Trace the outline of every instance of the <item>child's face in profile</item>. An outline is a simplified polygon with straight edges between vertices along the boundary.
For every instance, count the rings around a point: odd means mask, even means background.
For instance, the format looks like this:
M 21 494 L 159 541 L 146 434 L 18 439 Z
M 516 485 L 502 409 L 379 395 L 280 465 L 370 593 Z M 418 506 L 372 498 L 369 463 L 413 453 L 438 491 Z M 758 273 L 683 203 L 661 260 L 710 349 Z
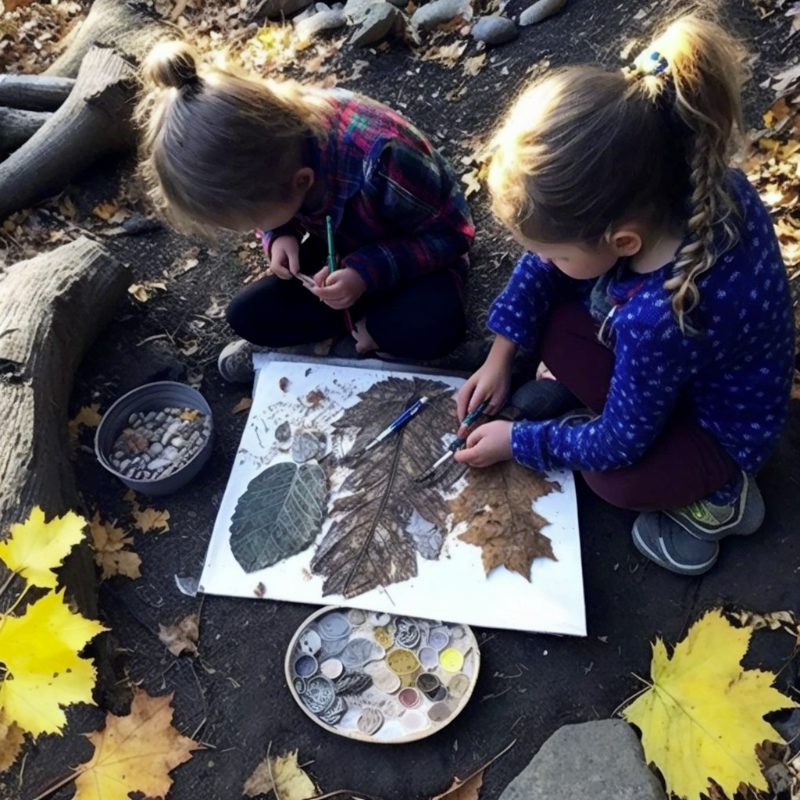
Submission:
M 544 243 L 529 239 L 520 233 L 514 236 L 520 244 L 543 260 L 550 263 L 571 278 L 585 280 L 598 277 L 612 268 L 619 258 L 621 254 L 613 244 L 603 239 L 595 246 L 576 243 Z

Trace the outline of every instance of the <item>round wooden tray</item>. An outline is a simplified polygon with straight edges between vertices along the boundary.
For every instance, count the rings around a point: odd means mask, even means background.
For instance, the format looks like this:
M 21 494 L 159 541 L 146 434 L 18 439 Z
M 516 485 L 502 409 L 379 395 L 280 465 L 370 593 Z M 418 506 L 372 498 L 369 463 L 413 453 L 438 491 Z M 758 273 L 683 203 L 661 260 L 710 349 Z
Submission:
M 311 614 L 298 629 L 288 647 L 285 660 L 285 676 L 292 695 L 302 710 L 319 725 L 332 733 L 356 740 L 381 744 L 395 744 L 419 740 L 432 735 L 448 725 L 463 709 L 471 697 L 479 673 L 480 655 L 477 639 L 467 625 L 434 622 L 397 615 L 328 606 Z M 398 675 L 401 684 L 390 693 L 373 684 L 366 690 L 352 695 L 338 691 L 333 706 L 345 704 L 346 710 L 341 718 L 331 725 L 309 708 L 299 690 L 312 679 L 327 688 L 320 665 L 329 661 L 329 667 L 342 663 L 335 653 L 325 656 L 326 650 L 345 640 L 344 648 L 354 639 L 366 639 L 374 643 L 373 657 L 363 666 L 346 667 L 340 676 L 330 681 L 336 688 L 336 682 L 354 673 L 381 674 L 385 680 L 391 671 L 387 662 L 396 665 L 415 664 L 402 650 L 410 650 L 420 661 L 420 650 L 427 667 L 418 664 L 412 672 Z M 346 637 L 335 640 L 323 640 L 322 649 L 312 653 L 318 639 L 322 618 L 334 612 L 344 615 L 352 626 Z M 398 618 L 401 627 L 418 629 L 420 642 L 406 648 L 394 642 L 383 649 L 376 641 L 375 630 L 389 628 L 392 640 L 398 631 Z M 383 717 L 381 726 L 371 734 L 359 729 L 359 719 L 363 714 L 362 724 L 369 715 Z M 443 648 L 431 647 L 426 640 L 433 629 L 438 631 L 433 638 L 435 644 L 441 644 L 445 628 L 450 638 Z M 402 693 L 405 701 L 414 701 L 414 692 L 403 691 L 414 688 L 419 703 L 409 708 L 399 698 Z M 304 680 L 294 671 L 298 660 L 304 657 Z M 420 688 L 436 683 L 437 678 L 441 688 L 427 695 Z M 371 711 L 364 715 L 365 708 L 378 709 L 380 716 Z M 433 653 L 439 654 L 438 662 L 433 664 Z M 424 678 L 418 683 L 420 675 L 436 676 Z M 378 640 L 386 641 L 379 630 Z M 464 665 L 456 669 L 461 658 Z M 390 659 L 392 652 L 400 654 Z

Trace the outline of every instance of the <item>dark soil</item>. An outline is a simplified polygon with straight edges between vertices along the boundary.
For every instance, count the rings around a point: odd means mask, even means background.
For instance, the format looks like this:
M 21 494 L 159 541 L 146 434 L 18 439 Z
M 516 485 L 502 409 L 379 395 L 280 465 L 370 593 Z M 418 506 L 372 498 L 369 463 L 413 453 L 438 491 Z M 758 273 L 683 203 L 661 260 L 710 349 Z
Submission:
M 475 694 L 464 712 L 446 730 L 423 742 L 393 747 L 360 744 L 324 733 L 295 705 L 284 682 L 283 659 L 291 636 L 313 607 L 267 601 L 185 596 L 177 591 L 173 576 L 199 576 L 215 516 L 247 416 L 231 410 L 247 391 L 225 384 L 215 372 L 216 353 L 231 335 L 220 312 L 249 273 L 238 254 L 251 240 L 227 237 L 209 247 L 164 229 L 142 235 L 106 239 L 107 246 L 130 267 L 134 281 L 159 278 L 176 258 L 198 244 L 200 263 L 142 305 L 128 296 L 84 362 L 76 379 L 72 411 L 96 401 L 104 411 L 120 394 L 154 379 L 196 380 L 215 413 L 217 439 L 212 460 L 191 486 L 166 499 L 140 503 L 170 510 L 170 532 L 137 534 L 135 548 L 143 559 L 141 580 L 111 579 L 100 587 L 101 618 L 110 628 L 116 674 L 103 676 L 98 699 L 106 709 L 125 714 L 130 682 L 154 694 L 175 692 L 175 726 L 209 745 L 175 773 L 174 800 L 225 800 L 239 796 L 245 779 L 265 755 L 295 749 L 323 791 L 350 790 L 358 797 L 396 800 L 425 799 L 446 789 L 454 775 L 465 777 L 513 740 L 518 743 L 487 773 L 483 800 L 494 800 L 552 732 L 564 724 L 607 717 L 642 685 L 632 674 L 647 675 L 651 641 L 659 634 L 674 643 L 703 610 L 720 604 L 763 612 L 799 608 L 800 544 L 795 530 L 800 512 L 800 471 L 796 457 L 800 443 L 800 410 L 795 402 L 785 436 L 760 479 L 769 514 L 758 536 L 725 543 L 719 563 L 709 575 L 697 579 L 677 578 L 642 559 L 629 541 L 633 515 L 608 507 L 579 482 L 579 502 L 589 637 L 580 639 L 477 629 L 483 663 Z M 489 52 L 488 65 L 476 78 L 413 58 L 401 44 L 383 52 L 340 51 L 342 75 L 356 58 L 370 63 L 353 88 L 396 106 L 424 129 L 456 164 L 491 130 L 526 79 L 528 69 L 546 57 L 552 66 L 593 60 L 615 65 L 627 40 L 644 35 L 658 19 L 660 3 L 571 0 L 564 12 L 537 27 L 523 29 L 517 42 Z M 488 341 L 483 327 L 488 304 L 506 279 L 519 251 L 491 220 L 483 193 L 471 199 L 479 232 L 469 293 L 471 326 L 468 343 L 442 365 L 468 371 L 479 364 Z M 88 746 L 76 733 L 98 726 L 99 712 L 86 709 L 70 712 L 69 738 L 43 737 L 27 756 L 23 787 L 19 790 L 19 764 L 0 784 L 2 797 L 28 799 L 87 756 Z M 772 99 L 758 84 L 784 64 L 787 21 L 776 17 L 761 22 L 746 0 L 726 3 L 732 21 L 758 55 L 747 96 L 748 118 L 753 125 Z M 124 488 L 94 460 L 88 431 L 75 464 L 87 509 L 99 509 L 103 518 L 130 523 L 130 505 L 123 500 Z M 81 223 L 98 201 L 113 198 L 122 164 L 103 163 L 71 189 Z M 158 640 L 158 625 L 173 624 L 192 612 L 200 614 L 199 658 L 171 656 Z M 757 633 L 751 661 L 779 671 L 792 656 L 793 640 L 782 633 Z M 797 683 L 796 664 L 790 662 L 777 679 L 782 689 Z M 450 103 L 444 96 L 464 83 L 469 87 L 461 99 Z M 63 800 L 73 793 L 68 786 L 53 796 Z M 512 0 L 511 12 L 523 9 L 523 0 Z

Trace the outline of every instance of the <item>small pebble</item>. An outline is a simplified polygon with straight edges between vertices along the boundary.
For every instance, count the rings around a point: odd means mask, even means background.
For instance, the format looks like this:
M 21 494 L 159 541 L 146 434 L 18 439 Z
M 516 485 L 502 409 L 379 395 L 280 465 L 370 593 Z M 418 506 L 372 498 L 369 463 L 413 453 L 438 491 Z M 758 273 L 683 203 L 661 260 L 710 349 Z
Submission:
M 187 444 L 186 440 L 179 436 L 170 440 L 170 446 L 177 448 L 182 448 Z
M 468 22 L 472 19 L 472 6 L 469 0 L 434 0 L 421 6 L 414 12 L 411 18 L 411 23 L 422 31 L 450 21 L 459 16 Z
M 155 420 L 158 424 L 163 424 L 166 420 L 166 414 L 165 412 L 161 412 L 156 415 Z
M 480 18 L 473 27 L 471 33 L 472 37 L 478 41 L 482 41 L 488 45 L 497 46 L 516 39 L 518 35 L 518 30 L 516 25 L 511 19 L 497 15 L 491 15 Z
M 520 14 L 519 21 L 519 25 L 523 27 L 539 23 L 561 10 L 566 3 L 566 0 L 537 0 Z
M 149 451 L 152 455 L 156 456 L 162 453 L 163 447 L 158 440 L 156 441 L 150 446 Z
M 130 415 L 128 419 L 128 423 L 130 426 L 134 426 L 138 420 L 138 414 L 134 412 Z
M 144 419 L 145 424 L 146 423 L 150 423 L 154 420 L 156 416 L 156 412 L 154 411 L 150 411 L 152 412 L 148 412 Z

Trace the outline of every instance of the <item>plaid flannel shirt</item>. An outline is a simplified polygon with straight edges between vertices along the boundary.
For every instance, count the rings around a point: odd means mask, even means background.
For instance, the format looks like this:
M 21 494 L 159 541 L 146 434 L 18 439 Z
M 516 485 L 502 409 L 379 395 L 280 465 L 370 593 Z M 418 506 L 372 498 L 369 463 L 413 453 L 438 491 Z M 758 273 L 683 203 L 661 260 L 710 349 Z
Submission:
M 306 144 L 306 162 L 326 185 L 322 205 L 307 214 L 303 209 L 287 226 L 261 234 L 264 251 L 269 255 L 272 240 L 287 233 L 302 238 L 305 232 L 325 241 L 325 219 L 331 215 L 336 247 L 342 266 L 354 268 L 367 284 L 367 291 L 385 290 L 435 270 L 451 269 L 464 279 L 469 263 L 467 253 L 475 232 L 469 207 L 450 164 L 411 123 L 389 108 L 367 98 L 340 90 L 326 92 L 331 102 L 330 133 L 326 139 L 310 138 Z

